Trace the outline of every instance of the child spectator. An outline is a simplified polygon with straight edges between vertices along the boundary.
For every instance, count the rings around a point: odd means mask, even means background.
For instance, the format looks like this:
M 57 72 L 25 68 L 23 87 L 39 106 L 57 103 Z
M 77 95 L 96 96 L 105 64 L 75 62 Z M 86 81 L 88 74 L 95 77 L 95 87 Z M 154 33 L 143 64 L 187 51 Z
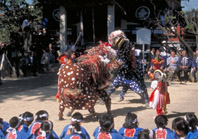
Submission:
M 42 67 L 45 72 L 48 71 L 49 71 L 49 64 L 50 60 L 48 51 L 43 49 L 43 55 L 42 53 L 41 63 Z
M 155 135 L 153 131 L 154 130 L 149 129 L 145 129 L 141 131 L 138 133 L 138 139 L 155 139 Z
M 185 138 L 187 136 L 189 129 L 188 131 L 188 126 L 185 120 L 183 119 L 185 118 L 183 118 L 177 117 L 179 118 L 175 118 L 172 122 L 172 129 L 176 131 L 174 132 L 173 133 L 173 137 L 174 139 Z
M 138 136 L 139 131 L 142 131 L 143 129 L 144 128 L 139 128 L 138 126 L 138 122 L 137 115 L 133 113 L 129 112 L 128 112 L 125 119 L 125 123 L 124 123 L 122 128 L 119 129 L 119 134 L 125 138 L 128 139 L 136 139 Z
M 31 139 L 40 139 L 38 138 L 43 139 L 59 139 L 59 138 L 55 132 L 53 132 L 53 123 L 51 121 L 47 120 L 43 121 L 41 124 L 41 128 L 36 130 L 34 135 L 33 135 Z
M 90 137 L 86 130 L 86 129 L 81 126 L 83 119 L 83 117 L 81 113 L 77 112 L 73 114 L 71 120 L 71 124 L 66 125 L 62 132 L 60 136 L 60 139 L 70 139 L 70 137 L 75 136 L 79 136 L 81 138 L 86 139 L 90 139 Z
M 99 120 L 100 126 L 101 128 L 99 132 L 98 133 L 98 128 L 94 131 L 94 135 L 93 133 L 95 139 L 122 139 L 122 137 L 119 133 L 115 133 L 115 129 L 113 132 L 114 126 L 114 121 L 112 116 L 107 114 L 103 114 L 100 118 Z
M 35 117 L 36 117 L 35 121 L 33 122 L 28 131 L 27 136 L 32 136 L 32 135 L 36 133 L 34 132 L 38 129 L 40 129 L 42 121 L 48 120 L 48 112 L 44 110 L 41 110 L 37 112 Z
M 172 134 L 173 134 L 172 130 L 171 130 L 165 126 L 167 126 L 167 124 L 168 120 L 166 116 L 164 115 L 158 115 L 155 119 L 155 123 L 157 127 L 157 128 L 154 129 L 155 135 L 156 138 L 159 139 L 157 138 L 162 139 L 170 139 L 172 138 Z
M 7 133 L 6 130 L 11 126 L 6 122 L 2 120 L 4 119 L 0 118 L 0 132 L 4 134 L 4 137 Z
M 157 115 L 163 115 L 167 113 L 166 105 L 169 104 L 170 104 L 170 99 L 168 89 L 169 84 L 168 83 L 166 79 L 166 75 L 161 71 L 159 70 L 155 70 L 154 72 L 154 76 L 153 74 L 148 75 L 153 79 L 154 79 L 151 84 L 151 89 L 152 87 L 153 91 L 150 96 L 149 101 L 149 106 L 153 108 L 154 109 L 156 109 Z
M 9 122 L 10 126 L 7 130 L 8 133 L 7 134 L 5 138 L 6 139 L 22 139 L 22 134 L 21 134 L 17 131 L 17 127 L 19 122 L 18 118 L 15 116 L 16 117 L 12 117 Z
M 188 139 L 198 139 L 198 120 L 195 114 L 193 113 L 190 113 L 186 114 L 184 119 L 185 119 L 188 125 L 190 132 L 188 134 Z
M 32 123 L 34 119 L 34 117 L 32 113 L 27 111 L 27 112 L 24 113 L 19 116 L 19 122 L 20 122 L 18 127 L 17 130 L 18 132 L 24 135 L 26 135 L 28 131 L 29 127 Z

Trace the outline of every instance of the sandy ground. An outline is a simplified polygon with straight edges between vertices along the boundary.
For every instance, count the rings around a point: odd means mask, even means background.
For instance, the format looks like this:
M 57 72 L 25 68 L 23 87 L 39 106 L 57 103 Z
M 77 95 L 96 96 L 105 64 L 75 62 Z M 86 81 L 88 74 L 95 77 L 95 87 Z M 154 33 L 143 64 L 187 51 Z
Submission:
M 58 104 L 55 99 L 56 90 L 57 90 L 55 75 L 50 75 L 53 76 L 51 83 L 49 85 L 50 80 L 44 76 L 33 78 L 34 82 L 30 80 L 24 81 L 19 85 L 14 85 L 21 81 L 17 81 L 11 86 L 5 85 L 0 87 L 0 115 L 5 121 L 9 121 L 12 116 L 17 116 L 25 111 L 29 111 L 35 114 L 39 110 L 44 109 L 49 112 L 49 118 L 54 124 L 54 130 L 59 136 L 63 129 L 66 124 L 70 123 L 70 117 L 66 117 L 66 113 L 68 110 L 66 109 L 64 117 L 66 119 L 62 121 L 58 121 Z M 154 119 L 153 118 L 156 114 L 155 110 L 146 107 L 142 102 L 139 96 L 132 91 L 128 91 L 125 97 L 125 100 L 121 102 L 118 102 L 120 90 L 120 87 L 112 96 L 112 112 L 114 116 L 115 124 L 115 129 L 119 130 L 124 122 L 125 116 L 128 111 L 131 111 L 137 114 L 139 122 L 139 127 L 155 129 Z M 169 88 L 170 96 L 171 100 L 171 104 L 167 106 L 168 110 L 168 114 L 167 115 L 169 119 L 168 127 L 172 128 L 171 127 L 172 120 L 176 117 L 180 116 L 183 117 L 186 113 L 191 112 L 195 112 L 198 117 L 198 84 L 189 82 L 185 85 L 177 82 L 172 82 Z M 93 137 L 92 135 L 95 128 L 99 125 L 97 120 L 92 119 L 89 114 L 87 110 L 80 110 L 84 117 L 85 118 L 82 126 L 86 128 L 92 139 Z M 100 114 L 106 112 L 105 106 L 100 101 L 95 105 L 96 112 Z M 40 82 L 44 78 L 46 81 L 45 86 L 41 87 L 37 86 L 35 82 Z M 147 81 L 148 90 L 149 94 L 151 93 L 150 82 L 151 81 Z

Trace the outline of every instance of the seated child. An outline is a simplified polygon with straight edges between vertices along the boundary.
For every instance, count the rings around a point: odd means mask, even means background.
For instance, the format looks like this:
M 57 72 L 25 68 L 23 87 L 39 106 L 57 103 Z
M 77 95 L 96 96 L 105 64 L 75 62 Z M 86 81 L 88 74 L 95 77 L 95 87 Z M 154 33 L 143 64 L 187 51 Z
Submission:
M 184 119 L 185 119 L 188 125 L 190 132 L 188 134 L 187 138 L 190 139 L 198 139 L 198 120 L 195 114 L 193 113 L 189 113 L 187 114 L 186 114 Z
M 157 127 L 157 128 L 154 129 L 155 135 L 156 138 L 159 139 L 157 138 L 164 139 L 170 139 L 172 138 L 172 134 L 173 134 L 172 130 L 171 130 L 165 126 L 167 126 L 167 124 L 168 120 L 166 116 L 164 115 L 158 115 L 155 119 L 155 123 Z
M 186 137 L 189 131 L 188 126 L 188 125 L 184 119 L 185 118 L 183 118 L 177 117 L 179 118 L 175 118 L 172 122 L 172 129 L 174 130 L 173 134 L 173 138 L 175 139 L 184 138 Z
M 8 133 L 6 131 L 10 126 L 7 122 L 3 121 L 2 117 L 1 119 L 0 117 L 0 130 L 2 137 L 4 134 L 4 136 Z
M 154 130 L 149 129 L 145 129 L 141 131 L 138 133 L 138 139 L 155 139 L 155 135 L 153 131 Z
M 27 111 L 27 112 L 24 113 L 19 116 L 20 124 L 17 130 L 18 131 L 24 134 L 26 134 L 28 131 L 29 127 L 32 123 L 34 119 L 34 117 L 32 113 Z
M 138 126 L 138 122 L 137 115 L 133 113 L 129 112 L 128 112 L 125 119 L 125 123 L 124 123 L 122 128 L 119 129 L 119 134 L 125 138 L 128 139 L 136 139 L 138 136 L 139 131 L 142 131 L 143 129 L 144 128 L 139 128 Z
M 74 136 L 78 136 L 82 138 L 84 137 L 86 139 L 90 139 L 90 137 L 88 133 L 85 128 L 84 129 L 81 125 L 83 120 L 83 117 L 81 113 L 77 112 L 73 114 L 71 120 L 71 124 L 66 125 L 62 132 L 60 136 L 60 139 L 69 139 L 69 137 Z
M 12 117 L 9 122 L 10 126 L 7 130 L 8 133 L 7 134 L 5 138 L 6 139 L 22 139 L 22 135 L 21 137 L 22 134 L 19 133 L 16 128 L 17 128 L 19 122 L 18 117 L 14 116 L 16 117 Z
M 38 128 L 39 129 L 40 129 L 42 121 L 48 120 L 48 116 L 49 116 L 47 111 L 43 110 L 41 110 L 37 112 L 35 117 L 37 118 L 35 120 L 29 128 L 27 135 L 28 136 L 32 136 Z
M 103 114 L 100 118 L 99 120 L 100 126 L 100 130 L 98 133 L 98 129 L 97 127 L 93 134 L 95 139 L 122 139 L 122 137 L 119 133 L 115 133 L 115 129 L 113 132 L 114 126 L 114 121 L 112 116 L 107 114 Z
M 59 137 L 55 134 L 54 133 L 56 132 L 53 132 L 53 123 L 51 121 L 47 120 L 43 121 L 41 124 L 41 128 L 36 130 L 34 135 L 33 135 L 31 139 L 33 138 L 34 139 L 59 139 Z

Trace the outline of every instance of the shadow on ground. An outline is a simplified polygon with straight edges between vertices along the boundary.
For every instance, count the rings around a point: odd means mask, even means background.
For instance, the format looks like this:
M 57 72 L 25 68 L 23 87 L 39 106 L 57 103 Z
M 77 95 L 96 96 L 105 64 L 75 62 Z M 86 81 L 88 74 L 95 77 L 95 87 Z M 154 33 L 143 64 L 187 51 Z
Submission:
M 57 91 L 57 73 L 56 72 L 45 74 L 44 74 L 34 77 L 30 77 L 13 80 L 14 79 L 7 80 L 3 82 L 5 83 L 1 86 L 0 87 L 0 102 L 6 101 L 7 98 L 17 99 L 21 99 L 20 95 L 21 96 L 23 95 L 28 97 L 29 96 L 33 96 L 37 97 L 34 99 L 39 99 L 42 101 L 48 99 L 52 96 L 55 96 Z M 49 86 L 49 88 L 45 89 L 41 87 L 45 87 L 48 86 Z M 26 101 L 32 101 L 30 100 L 26 99 L 28 100 Z
M 134 113 L 138 111 L 142 111 L 146 109 L 147 109 L 147 108 L 143 106 L 138 106 L 140 107 L 127 107 L 115 109 L 111 111 L 112 113 L 112 115 L 114 118 L 118 116 L 126 116 L 126 113 L 130 112 L 134 112 Z M 93 118 L 92 115 L 87 115 L 84 120 L 84 122 L 88 123 L 89 122 L 95 122 L 99 119 L 96 118 Z M 104 113 L 97 113 L 97 117 L 99 118 L 102 114 L 106 114 Z
M 167 114 L 167 118 L 171 118 L 184 117 L 186 114 L 191 113 L 195 113 L 193 112 L 180 112 L 172 111 L 172 114 Z

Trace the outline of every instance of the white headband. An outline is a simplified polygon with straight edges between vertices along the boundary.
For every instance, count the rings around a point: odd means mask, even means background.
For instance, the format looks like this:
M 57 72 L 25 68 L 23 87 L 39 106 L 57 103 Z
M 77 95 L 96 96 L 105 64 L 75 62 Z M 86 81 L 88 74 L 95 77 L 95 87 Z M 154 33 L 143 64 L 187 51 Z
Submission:
M 41 115 L 37 115 L 41 118 L 46 117 L 47 119 L 48 115 L 49 114 L 45 113 Z
M 35 119 L 32 117 L 27 117 L 22 120 L 26 121 L 33 121 Z
M 132 123 L 134 124 L 138 122 L 137 118 L 135 119 L 134 119 Z
M 73 118 L 70 120 L 73 122 L 82 122 L 82 120 Z

